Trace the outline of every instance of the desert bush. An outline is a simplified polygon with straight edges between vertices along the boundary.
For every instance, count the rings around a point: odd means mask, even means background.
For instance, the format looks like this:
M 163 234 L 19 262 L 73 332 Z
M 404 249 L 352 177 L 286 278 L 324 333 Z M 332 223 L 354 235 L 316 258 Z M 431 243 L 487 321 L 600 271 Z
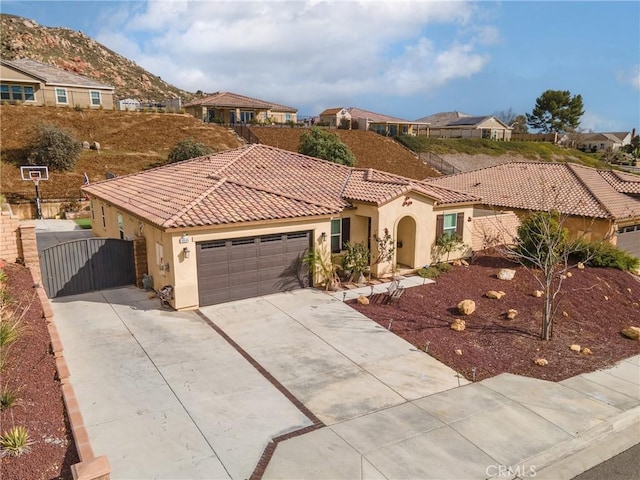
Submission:
M 439 269 L 433 266 L 428 266 L 430 267 L 424 267 L 417 271 L 418 275 L 423 278 L 433 279 L 437 278 L 440 274 L 441 273 Z
M 434 267 L 441 273 L 446 273 L 450 271 L 453 268 L 451 264 L 444 262 L 438 262 Z
M 301 136 L 298 148 L 298 153 L 314 157 L 349 166 L 354 166 L 356 162 L 355 156 L 348 147 L 348 146 L 341 142 L 339 137 L 334 133 L 330 132 L 314 127 Z
M 213 150 L 209 147 L 201 143 L 196 142 L 193 138 L 188 138 L 179 141 L 173 148 L 168 157 L 168 160 L 172 163 L 178 162 L 206 155 L 213 153 Z
M 9 456 L 16 456 L 16 457 L 29 452 L 33 441 L 30 437 L 27 429 L 22 426 L 15 426 L 0 435 L 0 457 Z
M 581 242 L 579 249 L 572 257 L 577 261 L 586 261 L 590 266 L 607 268 L 606 267 L 619 269 L 623 271 L 636 271 L 640 266 L 640 259 L 637 258 L 606 241 L 598 241 L 594 242 Z
M 19 397 L 19 389 L 13 389 L 5 385 L 0 392 L 0 411 L 4 411 L 16 405 L 21 404 L 21 400 Z
M 28 163 L 32 165 L 44 165 L 53 170 L 66 171 L 74 168 L 82 150 L 81 143 L 76 140 L 70 132 L 56 125 L 50 124 L 46 124 L 40 127 L 34 139 L 27 149 L 28 153 Z

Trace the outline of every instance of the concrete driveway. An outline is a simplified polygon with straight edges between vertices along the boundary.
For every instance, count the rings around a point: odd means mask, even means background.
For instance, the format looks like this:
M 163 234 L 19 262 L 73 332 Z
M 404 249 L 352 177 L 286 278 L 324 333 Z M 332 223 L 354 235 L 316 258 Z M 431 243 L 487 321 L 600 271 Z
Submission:
M 399 478 L 474 478 L 503 477 L 507 468 L 524 478 L 570 478 L 638 442 L 640 423 L 640 357 L 629 359 L 612 368 L 555 383 L 505 374 L 471 385 L 454 372 L 333 297 L 317 290 L 307 289 L 202 308 L 194 313 L 161 311 L 158 299 L 149 299 L 146 292 L 130 287 L 52 300 L 53 309 L 79 404 L 96 454 L 109 456 L 114 479 L 276 478 L 306 479 Z
M 113 479 L 180 478 L 249 478 L 271 439 L 306 428 L 352 419 L 467 383 L 456 373 L 332 297 L 315 290 L 308 289 L 203 308 L 202 313 L 161 311 L 158 299 L 149 299 L 146 292 L 130 287 L 55 299 L 51 301 L 73 384 L 95 452 L 107 455 L 113 468 Z M 224 332 L 218 334 L 206 317 Z

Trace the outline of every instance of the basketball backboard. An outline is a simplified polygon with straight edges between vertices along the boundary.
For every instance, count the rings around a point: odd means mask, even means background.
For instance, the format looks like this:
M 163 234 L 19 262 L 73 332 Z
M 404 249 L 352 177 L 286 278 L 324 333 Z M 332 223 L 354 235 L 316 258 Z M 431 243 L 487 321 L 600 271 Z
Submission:
M 49 180 L 48 167 L 46 166 L 21 166 L 21 176 L 22 180 L 27 181 L 32 181 L 37 182 L 43 180 Z

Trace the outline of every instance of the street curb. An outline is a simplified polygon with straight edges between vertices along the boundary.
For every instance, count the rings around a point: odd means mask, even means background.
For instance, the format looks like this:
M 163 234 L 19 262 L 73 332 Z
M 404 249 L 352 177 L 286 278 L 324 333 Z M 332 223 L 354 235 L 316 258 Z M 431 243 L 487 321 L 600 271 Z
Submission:
M 537 480 L 550 480 L 571 479 L 578 475 L 640 443 L 640 406 L 637 406 L 604 421 L 591 429 L 570 440 L 518 464 L 512 468 L 514 475 L 508 478 L 512 480 L 518 479 L 533 478 Z

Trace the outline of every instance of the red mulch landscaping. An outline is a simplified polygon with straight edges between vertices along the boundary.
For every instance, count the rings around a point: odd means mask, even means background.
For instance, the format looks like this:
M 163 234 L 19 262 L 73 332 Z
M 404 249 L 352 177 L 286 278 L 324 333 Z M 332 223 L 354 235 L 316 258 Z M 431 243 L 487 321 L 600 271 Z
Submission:
M 79 461 L 63 402 L 61 386 L 56 377 L 55 359 L 50 349 L 50 339 L 29 271 L 26 267 L 16 264 L 6 264 L 3 269 L 8 278 L 6 286 L 18 316 L 22 316 L 21 325 L 25 328 L 20 337 L 8 351 L 8 362 L 0 383 L 1 387 L 19 388 L 20 403 L 1 413 L 0 418 L 2 433 L 14 426 L 25 426 L 34 442 L 29 453 L 16 457 L 5 457 L 0 459 L 0 478 L 9 480 L 72 479 L 70 466 Z
M 482 255 L 469 266 L 459 266 L 438 277 L 435 283 L 407 289 L 400 300 L 389 305 L 383 303 L 385 294 L 375 295 L 369 305 L 360 305 L 354 301 L 348 302 L 352 307 L 386 328 L 393 322 L 390 330 L 422 350 L 429 341 L 428 353 L 471 380 L 472 368 L 476 368 L 475 380 L 481 380 L 505 372 L 553 381 L 558 381 L 583 373 L 611 366 L 623 359 L 640 354 L 640 342 L 628 339 L 619 332 L 628 325 L 640 326 L 640 280 L 628 273 L 608 268 L 571 269 L 572 276 L 564 281 L 559 297 L 560 301 L 551 341 L 540 340 L 543 299 L 533 296 L 533 291 L 540 289 L 531 272 L 520 266 L 498 256 Z M 463 299 L 475 300 L 476 312 L 462 317 L 455 306 Z M 510 281 L 497 279 L 497 274 L 502 267 L 517 270 L 514 279 Z M 464 320 L 467 328 L 460 332 L 450 329 L 450 324 L 457 318 Z M 507 294 L 499 300 L 486 298 L 485 293 L 490 290 L 502 291 Z M 569 348 L 573 343 L 590 349 L 592 354 L 576 353 Z M 508 320 L 505 314 L 511 308 L 519 312 L 515 319 Z M 539 366 L 533 362 L 537 357 L 548 360 L 548 366 Z

